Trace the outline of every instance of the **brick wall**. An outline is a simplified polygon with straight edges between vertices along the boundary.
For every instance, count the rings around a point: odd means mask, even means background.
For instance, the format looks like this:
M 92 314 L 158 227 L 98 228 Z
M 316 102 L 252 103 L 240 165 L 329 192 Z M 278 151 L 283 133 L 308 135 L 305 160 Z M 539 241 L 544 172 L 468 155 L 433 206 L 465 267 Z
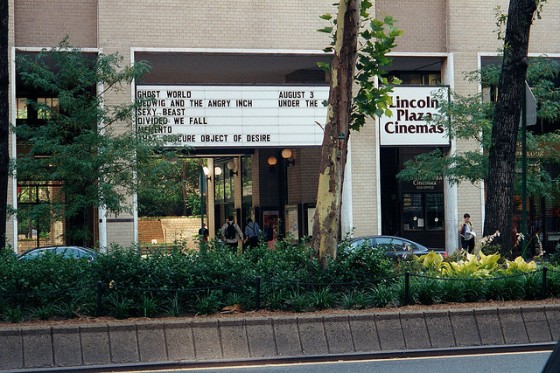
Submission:
M 17 46 L 45 47 L 57 45 L 68 34 L 71 45 L 82 47 L 97 47 L 97 0 L 51 0 L 47 1 L 17 0 L 14 4 L 14 14 L 16 27 L 15 42 Z
M 447 19 L 446 14 L 447 9 L 445 0 L 421 0 L 409 1 L 377 0 L 375 2 L 376 18 L 381 19 L 386 16 L 391 16 L 397 21 L 396 26 L 403 31 L 403 35 L 398 38 L 398 45 L 394 51 L 419 52 L 444 52 L 446 49 L 446 23 Z

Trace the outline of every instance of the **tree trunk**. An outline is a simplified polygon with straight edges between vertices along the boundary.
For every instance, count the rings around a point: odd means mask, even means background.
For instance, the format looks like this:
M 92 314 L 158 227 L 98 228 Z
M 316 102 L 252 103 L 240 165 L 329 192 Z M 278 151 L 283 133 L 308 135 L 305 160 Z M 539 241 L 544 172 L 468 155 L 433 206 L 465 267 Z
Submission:
M 336 39 L 333 58 L 330 71 L 331 77 L 327 118 L 324 131 L 316 207 L 313 228 L 313 240 L 312 244 L 324 267 L 327 257 L 335 258 L 337 245 L 339 238 L 340 212 L 344 171 L 347 155 L 347 149 L 350 117 L 352 105 L 352 88 L 357 52 L 357 40 L 360 24 L 361 0 L 342 0 L 339 4 L 337 23 Z
M 9 107 L 8 103 L 9 91 L 9 70 L 8 47 L 8 25 L 9 21 L 8 0 L 0 1 L 0 250 L 5 249 L 6 241 L 7 203 L 7 192 L 9 177 L 9 149 L 8 145 L 9 133 Z
M 514 185 L 517 138 L 520 118 L 522 97 L 525 93 L 525 84 L 528 62 L 527 58 L 530 29 L 537 4 L 536 0 L 510 0 L 504 44 L 504 54 L 498 88 L 499 94 L 495 110 L 492 134 L 492 143 L 489 150 L 489 162 L 487 182 L 487 197 L 484 230 L 485 236 L 500 232 L 497 244 L 501 245 L 502 254 L 510 255 L 514 239 L 512 229 Z

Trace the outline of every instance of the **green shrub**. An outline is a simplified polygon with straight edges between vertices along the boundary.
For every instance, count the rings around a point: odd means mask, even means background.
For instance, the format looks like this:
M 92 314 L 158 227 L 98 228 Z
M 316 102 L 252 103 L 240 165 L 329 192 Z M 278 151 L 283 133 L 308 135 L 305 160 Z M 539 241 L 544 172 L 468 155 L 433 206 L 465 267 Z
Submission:
M 31 317 L 35 319 L 44 320 L 48 320 L 56 314 L 56 309 L 55 305 L 44 305 L 31 310 Z
M 176 317 L 180 315 L 182 312 L 182 307 L 180 299 L 179 294 L 176 292 L 173 296 L 168 298 L 165 303 L 166 305 L 165 309 L 165 313 L 170 316 Z
M 24 320 L 24 313 L 21 306 L 17 305 L 19 306 L 11 307 L 10 307 L 5 310 L 5 319 L 12 323 L 16 323 L 20 322 Z
M 552 268 L 548 268 L 547 277 L 547 283 L 548 295 L 552 297 L 560 297 L 560 271 L 559 269 L 555 267 L 550 267 Z
M 0 315 L 3 319 L 20 321 L 28 318 L 71 317 L 96 314 L 98 296 L 101 296 L 103 313 L 119 318 L 138 316 L 153 317 L 163 313 L 175 316 L 190 314 L 211 314 L 217 312 L 224 306 L 240 304 L 245 311 L 255 308 L 257 278 L 260 278 L 260 307 L 272 310 L 289 310 L 298 312 L 339 307 L 354 309 L 369 307 L 390 307 L 404 304 L 404 289 L 403 272 L 410 271 L 410 304 L 432 304 L 444 302 L 468 302 L 489 299 L 536 299 L 541 296 L 542 274 L 536 262 L 527 262 L 520 258 L 502 263 L 497 256 L 489 255 L 474 256 L 457 255 L 454 261 L 434 254 L 421 257 L 415 260 L 393 262 L 382 252 L 365 248 L 349 251 L 340 250 L 337 260 L 328 259 L 324 270 L 310 247 L 281 242 L 271 251 L 265 244 L 237 255 L 218 241 L 209 241 L 203 251 L 185 251 L 179 246 L 170 252 L 154 250 L 145 255 L 139 255 L 135 247 L 127 248 L 112 245 L 107 255 L 101 255 L 93 262 L 64 259 L 53 255 L 31 261 L 17 261 L 13 254 L 0 254 Z M 560 296 L 560 271 L 549 264 L 547 289 L 551 295 Z M 97 282 L 101 283 L 101 293 L 97 293 Z
M 107 298 L 107 303 L 109 307 L 109 313 L 113 316 L 118 319 L 123 319 L 129 317 L 134 304 L 132 299 L 122 296 L 118 293 L 112 293 Z
M 335 307 L 336 301 L 336 294 L 331 291 L 330 287 L 326 287 L 319 290 L 315 290 L 310 293 L 309 296 L 311 304 L 315 309 L 321 310 Z
M 440 303 L 442 299 L 442 285 L 441 280 L 421 277 L 416 279 L 414 288 L 415 292 L 413 295 L 414 303 L 417 303 L 425 305 L 430 305 Z
M 212 314 L 218 312 L 222 308 L 222 304 L 220 300 L 222 296 L 221 291 L 209 291 L 206 295 L 197 297 L 197 301 L 195 307 L 197 315 Z
M 524 299 L 525 293 L 525 276 L 521 275 L 516 275 L 512 276 L 506 276 L 488 280 L 486 298 L 496 300 L 511 300 Z
M 152 317 L 156 315 L 159 311 L 160 307 L 158 300 L 153 297 L 154 296 L 150 294 L 148 295 L 144 295 L 142 299 L 141 315 L 145 317 Z
M 380 308 L 397 306 L 398 302 L 400 286 L 395 284 L 391 285 L 384 284 L 380 284 L 375 287 L 371 288 L 367 298 L 367 305 L 370 306 Z
M 528 300 L 534 300 L 542 298 L 542 271 L 538 271 L 533 273 L 529 273 L 525 275 L 524 292 L 524 298 Z
M 459 303 L 465 302 L 464 285 L 463 280 L 453 279 L 442 279 L 441 289 L 442 293 L 441 297 L 441 301 L 446 303 L 450 303 L 454 302 Z
M 486 291 L 488 284 L 488 282 L 484 280 L 473 278 L 469 279 L 462 279 L 463 283 L 463 287 L 464 299 L 465 302 L 476 302 L 485 300 L 485 294 L 488 292 Z
M 311 303 L 311 299 L 307 294 L 303 294 L 297 291 L 293 291 L 288 297 L 286 301 L 286 305 L 289 310 L 296 312 L 303 312 L 308 310 L 312 308 Z
M 351 290 L 353 291 L 343 293 L 342 296 L 341 304 L 344 309 L 362 309 L 366 307 L 368 303 L 368 297 L 365 292 L 361 291 Z

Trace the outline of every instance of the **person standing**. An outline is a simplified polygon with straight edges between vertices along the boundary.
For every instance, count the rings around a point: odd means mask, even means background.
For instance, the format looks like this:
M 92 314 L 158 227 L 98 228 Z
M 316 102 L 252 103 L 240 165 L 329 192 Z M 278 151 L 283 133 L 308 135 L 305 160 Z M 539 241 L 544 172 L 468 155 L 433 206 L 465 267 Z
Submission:
M 257 222 L 255 222 L 249 217 L 246 221 L 247 223 L 244 230 L 245 236 L 247 241 L 245 242 L 247 248 L 253 248 L 258 246 L 259 244 L 259 237 L 261 233 L 261 231 L 260 227 Z
M 221 230 L 221 235 L 225 243 L 230 246 L 236 253 L 238 248 L 238 242 L 243 239 L 243 234 L 240 228 L 234 221 L 233 216 L 228 216 L 225 224 L 221 227 L 220 232 Z
M 470 220 L 470 216 L 467 212 L 464 215 L 464 221 L 460 228 L 459 232 L 461 239 L 461 245 L 462 249 L 466 250 L 467 252 L 472 254 L 474 251 L 476 234 L 472 227 L 472 224 Z
M 209 231 L 206 225 L 206 223 L 203 223 L 203 225 L 199 230 L 198 232 L 199 238 L 202 242 L 207 242 L 209 237 Z

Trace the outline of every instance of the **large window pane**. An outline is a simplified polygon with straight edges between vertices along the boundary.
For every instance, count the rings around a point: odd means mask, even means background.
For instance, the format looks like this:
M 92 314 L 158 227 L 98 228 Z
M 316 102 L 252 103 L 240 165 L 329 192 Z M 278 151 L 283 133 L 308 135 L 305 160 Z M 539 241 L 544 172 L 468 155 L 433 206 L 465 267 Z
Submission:
M 427 229 L 432 230 L 440 230 L 444 229 L 444 208 L 443 193 L 435 193 L 431 194 L 425 194 L 426 202 L 426 209 Z

